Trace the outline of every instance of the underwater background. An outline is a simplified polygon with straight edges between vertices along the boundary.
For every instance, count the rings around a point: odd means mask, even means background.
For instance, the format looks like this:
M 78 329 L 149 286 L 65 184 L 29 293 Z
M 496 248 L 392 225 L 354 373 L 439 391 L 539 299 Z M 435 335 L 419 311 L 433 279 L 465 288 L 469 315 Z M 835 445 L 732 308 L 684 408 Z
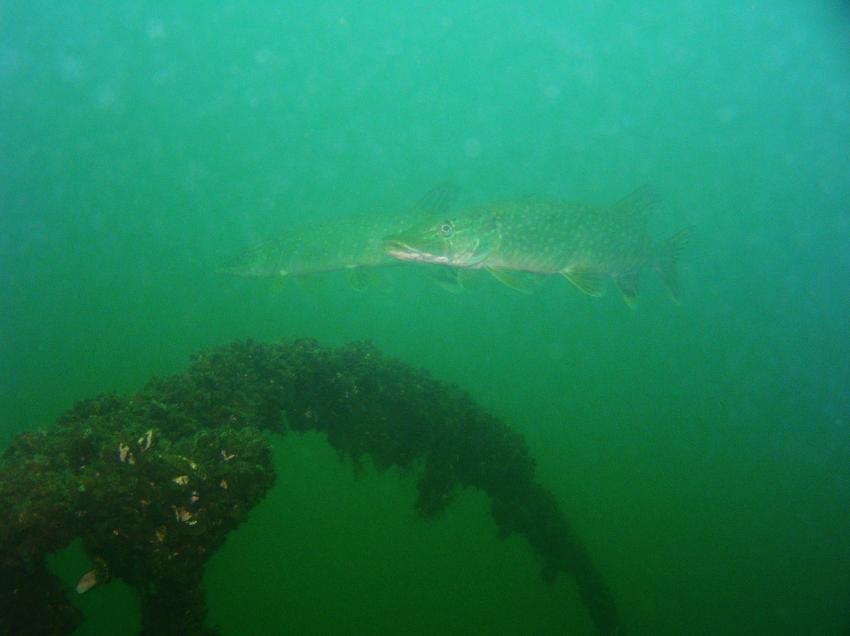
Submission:
M 537 460 L 539 482 L 551 490 L 608 582 L 631 634 L 847 634 L 850 622 L 850 6 L 838 0 L 589 2 L 503 2 L 110 2 L 1 2 L 0 20 L 0 448 L 20 432 L 49 424 L 76 400 L 107 391 L 132 392 L 150 377 L 184 370 L 190 353 L 243 337 L 266 341 L 309 336 L 331 345 L 369 338 L 387 353 L 457 384 L 523 434 Z M 398 472 L 352 471 L 318 435 L 273 437 L 278 484 L 210 562 L 205 578 L 210 617 L 225 633 L 589 634 L 589 620 L 568 576 L 547 586 L 531 549 L 518 537 L 499 542 L 485 496 L 467 492 L 438 519 L 424 523 L 414 512 L 415 482 Z M 386 286 L 357 291 L 339 274 L 328 274 L 321 285 L 275 285 L 215 273 L 220 262 L 244 247 L 318 219 L 410 207 L 433 186 L 450 179 L 473 201 L 533 194 L 596 203 L 614 201 L 645 182 L 653 184 L 664 201 L 652 234 L 694 226 L 682 266 L 682 303 L 671 303 L 659 282 L 648 274 L 637 309 L 627 308 L 614 290 L 595 300 L 554 276 L 530 297 L 488 280 L 461 296 L 446 294 L 416 267 L 392 268 Z M 89 617 L 78 634 L 115 634 L 138 629 L 138 604 L 129 588 L 115 581 L 74 600 Z M 89 563 L 76 545 L 53 557 L 53 566 L 71 588 Z

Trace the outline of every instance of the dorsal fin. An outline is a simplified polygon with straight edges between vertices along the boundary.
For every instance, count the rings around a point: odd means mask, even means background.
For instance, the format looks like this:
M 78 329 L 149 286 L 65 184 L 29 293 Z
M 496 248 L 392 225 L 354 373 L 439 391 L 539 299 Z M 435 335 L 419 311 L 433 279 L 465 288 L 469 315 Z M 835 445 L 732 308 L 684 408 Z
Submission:
M 657 206 L 658 202 L 658 197 L 655 188 L 650 185 L 645 184 L 632 192 L 620 200 L 612 206 L 612 210 L 619 215 L 630 217 L 648 218 L 653 212 Z

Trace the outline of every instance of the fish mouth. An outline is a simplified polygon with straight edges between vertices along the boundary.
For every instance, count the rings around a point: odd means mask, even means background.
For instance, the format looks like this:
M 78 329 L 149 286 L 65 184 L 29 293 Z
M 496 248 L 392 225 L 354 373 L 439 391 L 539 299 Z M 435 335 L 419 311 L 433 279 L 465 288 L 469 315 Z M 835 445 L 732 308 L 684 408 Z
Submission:
M 435 264 L 448 264 L 451 260 L 446 256 L 439 256 L 427 251 L 418 248 L 404 240 L 399 238 L 388 238 L 383 241 L 383 245 L 385 253 L 400 261 L 409 262 Z
M 388 238 L 383 240 L 383 250 L 389 255 L 398 260 L 405 261 L 419 261 L 423 259 L 423 254 L 408 243 L 398 238 Z

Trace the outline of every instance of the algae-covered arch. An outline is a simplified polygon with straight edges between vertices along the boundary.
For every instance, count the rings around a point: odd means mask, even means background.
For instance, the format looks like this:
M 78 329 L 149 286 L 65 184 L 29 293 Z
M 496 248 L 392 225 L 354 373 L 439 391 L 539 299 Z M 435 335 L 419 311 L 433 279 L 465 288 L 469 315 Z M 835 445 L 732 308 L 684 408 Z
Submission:
M 623 633 L 611 592 L 560 510 L 553 495 L 535 480 L 535 464 L 519 434 L 475 404 L 462 390 L 388 357 L 364 342 L 331 350 L 307 339 L 268 346 L 248 341 L 196 355 L 186 373 L 150 381 L 143 390 L 132 396 L 105 395 L 79 402 L 47 429 L 18 436 L 0 459 L 0 634 L 70 634 L 83 619 L 45 563 L 47 555 L 79 538 L 96 566 L 79 580 L 80 593 L 117 577 L 134 587 L 141 600 L 142 634 L 216 634 L 204 624 L 206 609 L 201 580 L 206 561 L 263 497 L 275 479 L 269 443 L 262 431 L 320 431 L 332 447 L 357 461 L 368 454 L 379 469 L 424 464 L 417 483 L 416 509 L 425 519 L 440 514 L 460 487 L 475 487 L 488 494 L 500 537 L 520 533 L 542 560 L 544 578 L 553 579 L 561 572 L 572 576 L 599 634 Z

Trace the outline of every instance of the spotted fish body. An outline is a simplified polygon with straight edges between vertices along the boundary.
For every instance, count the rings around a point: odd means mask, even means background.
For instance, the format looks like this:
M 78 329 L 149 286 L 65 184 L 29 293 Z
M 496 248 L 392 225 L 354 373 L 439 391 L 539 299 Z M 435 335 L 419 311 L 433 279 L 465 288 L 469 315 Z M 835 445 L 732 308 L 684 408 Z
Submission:
M 645 230 L 654 206 L 654 197 L 649 187 L 642 187 L 614 205 L 600 206 L 549 200 L 519 200 L 474 206 L 452 218 L 443 219 L 426 227 L 413 228 L 385 239 L 385 250 L 399 260 L 436 264 L 463 269 L 485 269 L 510 286 L 524 289 L 525 285 L 517 274 L 561 274 L 587 294 L 600 295 L 606 277 L 613 278 L 629 305 L 636 300 L 641 269 L 652 267 L 658 272 L 675 298 L 678 293 L 675 271 L 676 258 L 685 235 L 684 231 L 661 244 L 654 243 Z

